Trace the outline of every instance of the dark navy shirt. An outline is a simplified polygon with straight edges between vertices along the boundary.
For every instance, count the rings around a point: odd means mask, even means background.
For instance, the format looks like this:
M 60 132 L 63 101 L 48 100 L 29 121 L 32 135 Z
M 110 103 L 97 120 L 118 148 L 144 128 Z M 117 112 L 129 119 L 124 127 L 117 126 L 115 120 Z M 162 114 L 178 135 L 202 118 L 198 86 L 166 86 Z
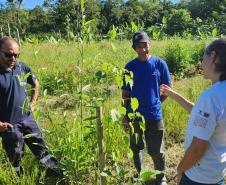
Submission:
M 130 91 L 131 97 L 132 98 L 134 97 L 138 99 L 139 105 L 138 109 L 137 111 L 141 113 L 147 121 L 148 120 L 162 120 L 162 113 L 160 95 L 160 85 L 163 84 L 169 84 L 171 83 L 171 79 L 169 71 L 166 62 L 161 59 L 157 57 L 153 56 L 151 56 L 149 60 L 145 62 L 140 61 L 137 59 L 135 59 L 129 62 L 125 67 L 128 71 L 132 71 L 133 73 L 133 85 L 132 87 L 124 82 L 124 87 L 123 85 L 122 89 Z M 132 112 L 132 111 L 129 104 L 129 107 L 127 108 L 128 112 Z
M 1 68 L 0 69 L 0 121 L 4 122 L 8 122 L 12 124 L 19 122 L 25 119 L 30 113 L 30 111 L 23 111 L 23 106 L 27 97 L 26 86 L 27 88 L 27 83 L 34 85 L 36 79 L 30 68 L 23 63 L 21 62 L 17 62 L 15 66 L 10 70 L 8 71 Z

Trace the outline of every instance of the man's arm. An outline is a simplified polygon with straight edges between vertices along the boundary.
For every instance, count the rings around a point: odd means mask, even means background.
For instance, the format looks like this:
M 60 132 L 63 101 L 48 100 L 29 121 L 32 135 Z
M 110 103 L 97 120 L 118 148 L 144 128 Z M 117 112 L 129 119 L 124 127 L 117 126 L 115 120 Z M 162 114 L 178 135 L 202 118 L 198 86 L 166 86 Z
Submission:
M 36 78 L 34 85 L 32 85 L 32 90 L 30 99 L 30 103 L 32 112 L 34 111 L 36 102 L 39 94 L 39 83 L 37 79 Z
M 177 173 L 180 178 L 181 174 L 189 169 L 193 166 L 197 164 L 200 159 L 204 156 L 209 145 L 209 142 L 205 140 L 200 139 L 194 136 L 192 142 L 190 146 L 186 151 L 184 156 L 179 164 L 177 168 Z
M 122 106 L 126 108 L 127 109 L 129 104 L 130 98 L 130 91 L 124 90 L 122 90 Z M 122 123 L 123 121 L 123 125 L 126 132 L 129 128 L 129 119 L 127 113 L 124 117 Z

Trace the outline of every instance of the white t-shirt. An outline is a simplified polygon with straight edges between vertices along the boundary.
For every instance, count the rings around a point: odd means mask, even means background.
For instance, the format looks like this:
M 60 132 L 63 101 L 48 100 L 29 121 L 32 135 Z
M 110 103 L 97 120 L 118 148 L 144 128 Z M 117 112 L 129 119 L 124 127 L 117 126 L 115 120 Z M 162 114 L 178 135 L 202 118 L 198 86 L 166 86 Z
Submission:
M 191 143 L 194 136 L 204 140 L 208 140 L 209 144 L 210 144 L 203 158 L 194 166 L 184 173 L 192 180 L 196 182 L 203 183 L 216 183 L 223 179 L 226 174 L 226 81 L 221 82 L 216 82 L 213 86 L 202 93 L 199 98 L 192 110 L 188 124 L 188 127 L 186 132 L 185 149 L 186 151 Z

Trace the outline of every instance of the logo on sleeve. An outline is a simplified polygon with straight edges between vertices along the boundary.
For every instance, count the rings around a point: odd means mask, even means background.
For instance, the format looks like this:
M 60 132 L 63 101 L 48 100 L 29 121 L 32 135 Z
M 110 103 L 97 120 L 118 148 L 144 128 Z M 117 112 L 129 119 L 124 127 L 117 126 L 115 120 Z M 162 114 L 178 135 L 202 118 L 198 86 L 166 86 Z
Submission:
M 199 110 L 199 114 L 204 117 L 207 118 L 209 118 L 210 114 L 202 111 L 203 110 Z
M 208 124 L 208 119 L 210 116 L 210 114 L 202 111 L 203 110 L 199 110 L 198 115 L 197 114 L 194 121 L 194 125 L 202 128 L 206 128 L 207 122 Z

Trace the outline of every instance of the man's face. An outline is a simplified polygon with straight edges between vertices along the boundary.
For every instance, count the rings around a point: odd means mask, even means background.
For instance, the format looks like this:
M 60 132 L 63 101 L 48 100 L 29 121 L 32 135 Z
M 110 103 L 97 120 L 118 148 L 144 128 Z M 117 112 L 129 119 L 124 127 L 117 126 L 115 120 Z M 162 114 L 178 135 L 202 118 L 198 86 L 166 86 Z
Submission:
M 4 43 L 3 44 L 1 49 L 0 50 L 0 64 L 3 69 L 11 69 L 15 66 L 17 58 L 19 57 L 19 47 L 17 43 L 13 41 L 9 40 Z
M 146 60 L 149 55 L 148 52 L 149 54 L 150 47 L 150 43 L 148 42 L 139 42 L 141 43 L 137 43 L 134 49 L 137 53 L 138 54 L 138 58 L 142 60 Z

